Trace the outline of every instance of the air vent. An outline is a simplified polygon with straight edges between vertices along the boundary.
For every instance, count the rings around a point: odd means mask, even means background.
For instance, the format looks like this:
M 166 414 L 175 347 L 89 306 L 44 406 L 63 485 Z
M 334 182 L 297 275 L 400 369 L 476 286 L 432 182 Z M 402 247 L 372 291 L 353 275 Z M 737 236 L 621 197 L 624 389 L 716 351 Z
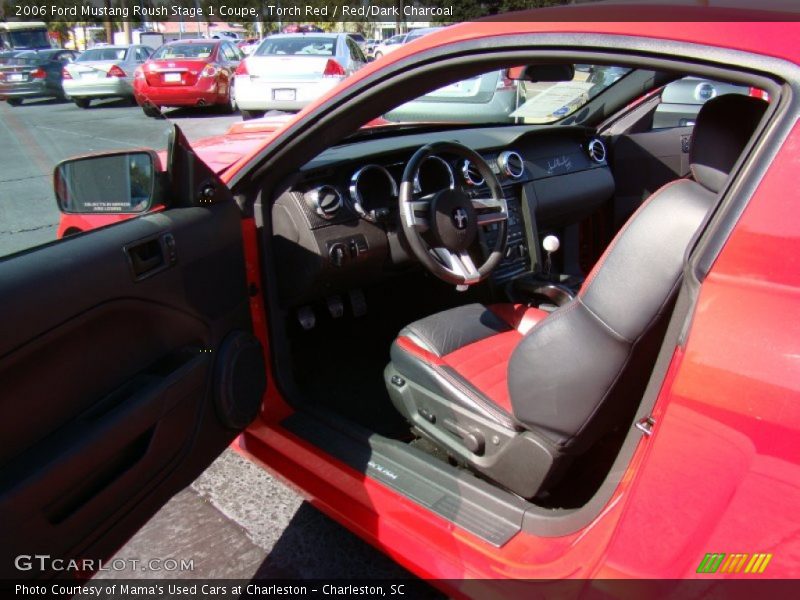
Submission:
M 328 220 L 334 217 L 342 205 L 342 198 L 340 192 L 334 187 L 328 185 L 324 185 L 316 188 L 307 193 L 307 196 L 312 203 L 318 215 L 323 218 Z
M 511 151 L 503 151 L 498 157 L 497 161 L 500 168 L 504 174 L 512 178 L 517 179 L 521 177 L 524 173 L 524 163 L 522 157 L 517 152 Z
M 603 163 L 606 158 L 606 149 L 604 143 L 599 139 L 594 139 L 589 142 L 587 149 L 589 155 L 592 160 L 598 163 Z
M 475 187 L 483 185 L 485 180 L 475 165 L 470 160 L 465 160 L 462 166 L 462 174 L 465 181 L 468 185 Z

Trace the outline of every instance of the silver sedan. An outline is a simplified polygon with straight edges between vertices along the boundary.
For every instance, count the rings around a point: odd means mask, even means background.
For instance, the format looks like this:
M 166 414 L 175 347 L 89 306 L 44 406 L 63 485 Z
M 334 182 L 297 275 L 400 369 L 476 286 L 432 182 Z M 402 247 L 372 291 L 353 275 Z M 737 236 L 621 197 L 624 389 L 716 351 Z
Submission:
M 111 45 L 88 49 L 73 62 L 65 67 L 63 73 L 63 86 L 65 94 L 71 98 L 78 107 L 89 108 L 92 100 L 97 98 L 120 97 L 134 100 L 133 83 L 135 69 L 145 62 L 152 52 L 152 48 L 142 45 Z
M 264 39 L 257 49 L 240 64 L 235 77 L 236 100 L 244 120 L 262 116 L 267 110 L 297 111 L 323 95 L 365 64 L 366 60 L 360 48 L 348 34 L 322 33 L 296 33 L 270 36 Z

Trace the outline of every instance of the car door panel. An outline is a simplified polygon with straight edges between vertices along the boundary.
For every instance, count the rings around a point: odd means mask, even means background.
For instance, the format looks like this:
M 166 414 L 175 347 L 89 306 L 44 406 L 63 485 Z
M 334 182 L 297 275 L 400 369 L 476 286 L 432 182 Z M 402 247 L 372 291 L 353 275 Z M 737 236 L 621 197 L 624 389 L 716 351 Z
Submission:
M 239 211 L 233 201 L 218 204 L 161 211 L 28 252 L 0 263 L 3 334 L 0 338 L 0 462 L 0 537 L 2 543 L 0 575 L 13 576 L 13 557 L 18 554 L 48 554 L 54 557 L 102 557 L 119 543 L 147 519 L 153 510 L 199 473 L 238 434 L 219 417 L 217 372 L 229 355 L 219 355 L 227 337 L 251 330 Z M 142 240 L 155 242 L 150 276 L 138 275 L 128 249 L 141 246 Z M 120 519 L 128 523 L 127 529 L 115 526 L 114 537 L 100 535 Z M 254 382 L 244 382 L 263 392 L 258 373 Z

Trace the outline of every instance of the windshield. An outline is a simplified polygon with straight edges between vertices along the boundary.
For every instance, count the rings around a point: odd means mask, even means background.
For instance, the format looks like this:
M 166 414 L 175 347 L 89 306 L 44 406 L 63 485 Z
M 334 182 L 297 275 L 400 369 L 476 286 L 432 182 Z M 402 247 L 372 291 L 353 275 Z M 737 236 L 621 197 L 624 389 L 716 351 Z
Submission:
M 199 43 L 173 44 L 160 47 L 151 57 L 157 60 L 174 59 L 201 60 L 210 57 L 214 50 L 215 44 L 211 43 L 205 44 Z
M 51 47 L 48 35 L 45 30 L 17 30 L 13 31 L 5 31 L 0 34 L 4 45 L 10 48 L 17 48 L 21 49 L 28 48 L 47 48 Z
M 86 51 L 77 58 L 75 62 L 98 61 L 107 61 L 124 60 L 126 52 L 126 48 L 94 48 Z
M 533 82 L 510 79 L 508 70 L 494 71 L 446 85 L 402 105 L 385 114 L 384 118 L 393 122 L 431 122 L 488 124 L 517 123 L 543 124 L 556 122 L 574 113 L 629 72 L 627 68 L 591 65 L 576 65 L 572 79 L 568 81 L 550 82 Z
M 298 37 L 266 39 L 259 48 L 255 51 L 254 55 L 258 56 L 275 55 L 299 55 L 330 56 L 334 55 L 336 38 L 328 37 L 315 37 L 302 35 Z

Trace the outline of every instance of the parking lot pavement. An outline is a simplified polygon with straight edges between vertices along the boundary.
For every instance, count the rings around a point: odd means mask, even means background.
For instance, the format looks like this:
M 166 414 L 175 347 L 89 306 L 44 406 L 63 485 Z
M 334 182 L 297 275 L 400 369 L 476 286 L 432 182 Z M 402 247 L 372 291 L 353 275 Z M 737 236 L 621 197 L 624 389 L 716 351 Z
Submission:
M 246 459 L 228 450 L 189 487 L 177 495 L 113 557 L 146 563 L 154 559 L 193 560 L 193 570 L 178 572 L 129 570 L 101 572 L 96 579 L 185 578 L 210 579 L 293 578 L 338 579 L 408 579 L 414 576 L 302 500 L 295 492 Z M 437 598 L 441 595 L 431 588 L 423 597 Z
M 91 109 L 80 109 L 72 103 L 47 100 L 31 100 L 18 107 L 11 107 L 0 101 L 0 256 L 54 240 L 59 216 L 52 188 L 53 167 L 60 161 L 80 154 L 136 147 L 146 147 L 158 150 L 165 148 L 169 129 L 167 121 L 145 117 L 140 108 L 118 100 L 96 101 Z M 182 109 L 166 111 L 167 116 L 182 128 L 190 140 L 224 133 L 232 123 L 242 119 L 239 115 L 223 115 L 211 109 Z

